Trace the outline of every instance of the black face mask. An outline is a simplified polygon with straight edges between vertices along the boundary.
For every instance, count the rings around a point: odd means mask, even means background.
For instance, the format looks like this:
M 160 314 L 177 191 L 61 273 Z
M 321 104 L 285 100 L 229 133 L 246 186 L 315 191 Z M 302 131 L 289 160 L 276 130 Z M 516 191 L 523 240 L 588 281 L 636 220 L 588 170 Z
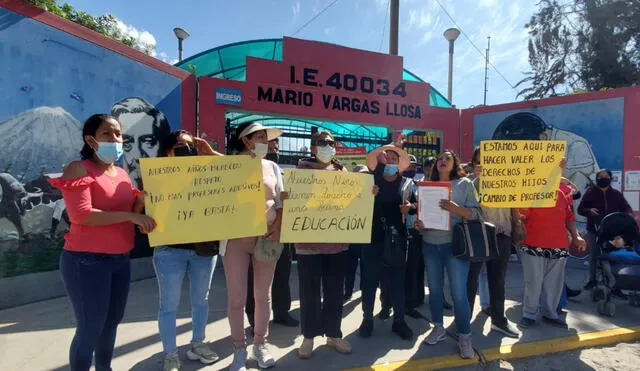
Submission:
M 600 178 L 596 180 L 596 182 L 597 186 L 601 188 L 605 188 L 609 187 L 611 183 L 611 179 L 607 178 Z
M 174 148 L 173 152 L 176 157 L 191 156 L 195 156 L 198 154 L 196 149 L 193 147 L 186 145 L 188 146 L 182 146 Z
M 279 154 L 276 152 L 271 152 L 266 154 L 265 159 L 268 160 L 272 161 L 276 163 L 278 163 L 279 158 Z
M 405 171 L 404 173 L 403 171 L 403 176 L 409 178 L 413 179 L 415 177 L 416 173 L 416 171 Z

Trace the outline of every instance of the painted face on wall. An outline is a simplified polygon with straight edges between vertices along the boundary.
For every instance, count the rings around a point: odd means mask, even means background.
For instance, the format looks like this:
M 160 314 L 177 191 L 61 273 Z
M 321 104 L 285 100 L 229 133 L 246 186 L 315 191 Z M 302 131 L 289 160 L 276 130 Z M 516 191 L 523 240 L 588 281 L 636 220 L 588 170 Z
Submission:
M 154 136 L 153 131 L 154 117 L 142 112 L 137 113 L 122 113 L 119 118 L 124 130 L 124 141 L 123 145 L 124 149 L 124 161 L 125 169 L 129 172 L 132 179 L 137 180 L 141 178 L 139 163 L 140 158 L 156 157 L 159 149 L 159 140 Z

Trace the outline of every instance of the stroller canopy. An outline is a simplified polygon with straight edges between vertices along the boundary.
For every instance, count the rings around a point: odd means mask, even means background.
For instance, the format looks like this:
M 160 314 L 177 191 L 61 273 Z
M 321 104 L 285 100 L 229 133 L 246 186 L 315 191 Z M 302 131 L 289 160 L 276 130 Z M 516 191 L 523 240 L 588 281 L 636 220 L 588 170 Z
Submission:
M 638 235 L 639 231 L 638 225 L 634 217 L 626 213 L 617 212 L 610 214 L 603 218 L 603 219 L 598 230 L 598 244 L 612 240 L 617 236 L 621 236 L 625 239 L 625 244 L 629 246 L 634 246 L 635 243 L 640 240 Z

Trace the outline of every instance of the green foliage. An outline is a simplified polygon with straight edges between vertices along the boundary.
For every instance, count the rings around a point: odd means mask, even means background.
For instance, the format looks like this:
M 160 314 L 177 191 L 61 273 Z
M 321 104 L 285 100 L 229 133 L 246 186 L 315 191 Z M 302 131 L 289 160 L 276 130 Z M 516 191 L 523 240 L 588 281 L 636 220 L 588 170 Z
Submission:
M 97 17 L 95 17 L 81 10 L 77 10 L 71 5 L 67 3 L 60 5 L 57 0 L 26 0 L 30 3 L 40 8 L 83 26 L 130 47 L 133 47 L 149 55 L 155 55 L 155 46 L 146 44 L 138 43 L 136 39 L 130 36 L 123 34 L 118 25 L 118 19 L 112 14 L 107 14 Z
M 562 4 L 557 0 L 542 0 L 538 2 L 539 10 L 526 25 L 529 30 L 529 62 L 531 69 L 517 86 L 527 86 L 518 93 L 526 99 L 541 98 L 570 92 L 597 91 L 607 88 L 618 88 L 640 84 L 640 1 L 616 0 L 575 0 Z

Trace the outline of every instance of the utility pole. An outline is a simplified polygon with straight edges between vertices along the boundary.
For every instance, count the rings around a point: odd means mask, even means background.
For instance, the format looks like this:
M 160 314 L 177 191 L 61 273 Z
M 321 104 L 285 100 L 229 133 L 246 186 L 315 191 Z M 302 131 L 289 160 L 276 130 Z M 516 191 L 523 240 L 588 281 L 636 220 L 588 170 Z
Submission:
M 489 64 L 490 46 L 490 36 L 487 37 L 488 43 L 486 51 L 485 72 L 484 96 L 483 104 L 486 106 L 487 105 L 488 79 Z
M 390 0 L 390 29 L 389 52 L 392 55 L 398 55 L 398 41 L 399 19 L 399 0 Z

